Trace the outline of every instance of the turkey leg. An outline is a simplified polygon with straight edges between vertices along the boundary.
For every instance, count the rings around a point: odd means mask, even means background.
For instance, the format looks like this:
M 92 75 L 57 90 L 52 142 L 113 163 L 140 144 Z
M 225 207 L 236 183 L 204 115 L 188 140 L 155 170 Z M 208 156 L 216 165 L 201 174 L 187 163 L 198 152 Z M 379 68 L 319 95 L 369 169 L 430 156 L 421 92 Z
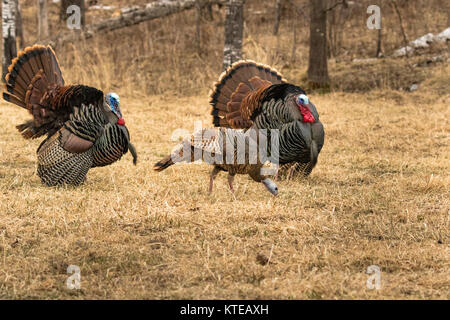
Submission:
M 220 171 L 220 169 L 216 167 L 215 166 L 210 175 L 210 176 L 209 193 L 211 194 L 213 190 L 213 184 L 214 180 L 217 176 Z

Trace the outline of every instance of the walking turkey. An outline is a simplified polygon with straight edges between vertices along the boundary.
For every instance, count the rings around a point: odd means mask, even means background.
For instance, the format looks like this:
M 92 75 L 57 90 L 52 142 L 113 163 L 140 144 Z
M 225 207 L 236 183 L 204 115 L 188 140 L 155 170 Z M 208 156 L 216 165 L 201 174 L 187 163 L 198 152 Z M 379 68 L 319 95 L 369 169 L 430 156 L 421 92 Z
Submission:
M 268 66 L 248 60 L 243 60 L 235 63 L 224 72 L 216 83 L 210 98 L 214 126 L 238 129 L 268 129 L 268 136 L 270 136 L 270 129 L 279 129 L 279 177 L 291 177 L 298 174 L 309 175 L 317 162 L 318 156 L 324 143 L 324 129 L 315 106 L 309 100 L 304 90 L 297 86 L 287 83 L 280 73 Z
M 33 45 L 20 52 L 9 67 L 6 77 L 6 90 L 3 94 L 4 100 L 15 104 L 28 110 L 33 115 L 33 120 L 28 121 L 16 127 L 25 139 L 32 139 L 47 135 L 46 139 L 41 143 L 37 151 L 38 166 L 37 173 L 44 185 L 53 186 L 66 184 L 71 185 L 78 185 L 84 182 L 89 168 L 108 165 L 118 160 L 129 150 L 132 154 L 134 165 L 137 159 L 135 147 L 130 143 L 130 136 L 121 113 L 119 99 L 116 93 L 109 93 L 105 95 L 98 89 L 82 85 L 65 85 L 56 55 L 50 46 Z
M 228 172 L 228 183 L 231 191 L 234 192 L 233 183 L 235 174 L 248 174 L 254 181 L 262 183 L 270 193 L 276 196 L 278 193 L 278 189 L 275 183 L 267 176 L 264 171 L 269 163 L 261 162 L 257 152 L 253 153 L 248 152 L 251 138 L 242 130 L 237 130 L 222 128 L 218 129 L 205 129 L 195 132 L 189 139 L 185 139 L 180 145 L 176 147 L 172 153 L 155 164 L 153 169 L 157 171 L 161 171 L 176 163 L 183 162 L 193 162 L 198 160 L 202 160 L 214 166 L 210 176 L 209 193 L 212 193 L 214 180 L 220 171 Z M 255 139 L 254 146 L 258 143 L 258 138 Z

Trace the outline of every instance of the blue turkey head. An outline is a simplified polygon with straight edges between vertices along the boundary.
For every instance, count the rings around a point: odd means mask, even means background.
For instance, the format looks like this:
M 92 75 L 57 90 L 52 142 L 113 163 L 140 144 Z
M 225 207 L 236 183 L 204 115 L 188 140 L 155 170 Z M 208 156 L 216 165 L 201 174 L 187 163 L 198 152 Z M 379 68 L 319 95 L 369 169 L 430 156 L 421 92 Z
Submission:
M 301 94 L 297 96 L 296 101 L 298 105 L 308 105 L 309 103 L 309 99 L 305 94 Z
M 298 106 L 303 118 L 303 122 L 308 123 L 312 123 L 316 120 L 314 116 L 311 111 L 311 107 L 313 106 L 310 102 L 309 98 L 304 94 L 299 94 L 295 99 L 297 106 Z
M 113 114 L 116 118 L 117 119 L 111 119 L 111 117 L 109 117 L 110 123 L 115 124 L 116 123 L 120 125 L 124 125 L 125 123 L 124 118 L 123 120 L 122 114 L 120 108 L 120 101 L 119 97 L 116 93 L 113 92 L 109 93 L 105 96 L 105 101 L 109 109 L 108 111 Z

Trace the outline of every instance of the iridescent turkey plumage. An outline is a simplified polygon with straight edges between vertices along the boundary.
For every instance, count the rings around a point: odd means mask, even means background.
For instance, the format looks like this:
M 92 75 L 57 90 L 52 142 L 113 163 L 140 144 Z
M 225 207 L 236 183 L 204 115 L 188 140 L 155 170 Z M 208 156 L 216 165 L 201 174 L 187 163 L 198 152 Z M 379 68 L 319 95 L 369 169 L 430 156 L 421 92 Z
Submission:
M 304 175 L 309 175 L 317 162 L 318 156 L 324 143 L 324 130 L 315 106 L 309 101 L 304 90 L 297 86 L 287 83 L 280 73 L 269 66 L 246 60 L 236 62 L 221 75 L 212 92 L 210 102 L 212 108 L 213 124 L 217 127 L 223 127 L 246 130 L 250 128 L 258 130 L 267 129 L 269 142 L 271 134 L 270 128 L 278 130 L 280 176 L 293 175 L 300 173 Z
M 50 46 L 35 45 L 27 48 L 14 59 L 5 78 L 6 82 L 6 92 L 2 95 L 5 100 L 27 109 L 34 118 L 16 127 L 25 139 L 32 139 L 47 135 L 46 139 L 42 142 L 37 151 L 37 173 L 44 185 L 53 186 L 66 184 L 73 185 L 78 185 L 84 182 L 87 172 L 93 167 L 109 165 L 118 160 L 130 149 L 136 164 L 136 153 L 134 148 L 131 144 L 128 130 L 125 126 L 117 100 L 117 105 L 110 106 L 102 91 L 88 86 L 80 85 L 65 85 L 56 55 Z

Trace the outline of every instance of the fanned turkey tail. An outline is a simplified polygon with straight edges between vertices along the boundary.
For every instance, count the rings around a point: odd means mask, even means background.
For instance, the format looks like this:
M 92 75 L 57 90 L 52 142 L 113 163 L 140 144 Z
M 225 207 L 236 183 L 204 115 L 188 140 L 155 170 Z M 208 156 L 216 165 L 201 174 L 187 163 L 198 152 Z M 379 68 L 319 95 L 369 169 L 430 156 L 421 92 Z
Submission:
M 223 72 L 216 83 L 210 97 L 210 103 L 212 107 L 211 115 L 213 116 L 213 124 L 217 127 L 246 128 L 250 127 L 252 123 L 249 119 L 255 107 L 258 106 L 257 100 L 262 97 L 266 88 L 273 84 L 279 84 L 285 82 L 281 74 L 274 69 L 266 65 L 257 63 L 250 60 L 242 60 L 235 63 Z M 243 106 L 249 106 L 246 108 L 240 108 Z
M 50 46 L 35 45 L 28 47 L 23 51 L 19 52 L 18 56 L 14 59 L 8 69 L 8 73 L 5 78 L 6 84 L 6 92 L 3 93 L 4 100 L 8 101 L 28 110 L 33 116 L 34 120 L 26 122 L 16 127 L 26 139 L 35 138 L 47 133 L 47 129 L 45 125 L 51 122 L 55 119 L 56 115 L 54 110 L 42 107 L 42 101 L 47 98 L 49 88 L 55 88 L 59 86 L 63 86 L 64 82 L 57 58 L 53 50 Z

